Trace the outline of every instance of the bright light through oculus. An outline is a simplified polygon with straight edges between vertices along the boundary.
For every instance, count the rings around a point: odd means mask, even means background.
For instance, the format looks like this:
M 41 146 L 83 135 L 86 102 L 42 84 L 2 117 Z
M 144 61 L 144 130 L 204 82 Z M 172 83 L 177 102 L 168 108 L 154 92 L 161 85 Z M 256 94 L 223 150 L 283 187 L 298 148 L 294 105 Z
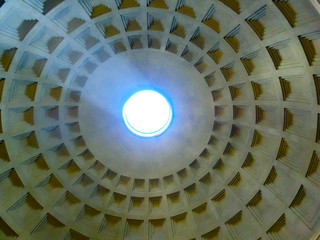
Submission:
M 134 133 L 140 136 L 146 137 L 150 137 L 159 135 L 165 131 L 171 123 L 172 117 L 172 109 L 168 101 L 162 95 L 157 92 L 149 90 L 145 90 L 136 93 L 129 98 L 125 104 L 123 108 L 123 116 L 126 126 Z

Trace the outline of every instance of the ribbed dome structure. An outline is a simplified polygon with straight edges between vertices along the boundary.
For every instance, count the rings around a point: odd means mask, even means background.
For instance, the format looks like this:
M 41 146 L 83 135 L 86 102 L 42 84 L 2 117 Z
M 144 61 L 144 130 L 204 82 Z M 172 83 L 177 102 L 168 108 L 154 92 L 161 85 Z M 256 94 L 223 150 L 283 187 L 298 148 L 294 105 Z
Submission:
M 320 229 L 320 0 L 58 0 L 1 0 L 0 8 L 0 239 L 43 240 L 53 239 L 136 240 L 207 240 L 211 239 L 276 240 L 296 240 L 319 239 Z M 160 136 L 146 139 L 132 134 L 126 127 L 122 118 L 122 106 L 133 93 L 144 89 L 158 90 L 172 104 L 173 118 L 170 127 Z

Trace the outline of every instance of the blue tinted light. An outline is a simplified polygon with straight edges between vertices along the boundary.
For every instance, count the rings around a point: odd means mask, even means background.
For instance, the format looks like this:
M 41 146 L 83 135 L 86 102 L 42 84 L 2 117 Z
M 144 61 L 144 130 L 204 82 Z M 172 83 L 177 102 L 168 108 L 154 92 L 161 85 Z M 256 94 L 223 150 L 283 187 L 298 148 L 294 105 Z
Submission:
M 166 98 L 159 93 L 151 90 L 145 90 L 136 93 L 129 98 L 126 102 L 123 108 L 123 115 L 124 121 L 126 125 L 131 131 L 137 135 L 145 137 L 151 137 L 159 135 L 165 131 L 171 123 L 172 117 L 172 109 L 169 103 Z

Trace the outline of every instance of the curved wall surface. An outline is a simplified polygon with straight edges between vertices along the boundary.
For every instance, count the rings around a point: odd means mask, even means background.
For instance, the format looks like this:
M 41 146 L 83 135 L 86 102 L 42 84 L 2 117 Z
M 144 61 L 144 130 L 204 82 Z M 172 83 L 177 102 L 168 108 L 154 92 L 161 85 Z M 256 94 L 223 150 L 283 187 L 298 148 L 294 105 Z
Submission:
M 279 240 L 283 239 L 298 240 L 318 239 L 320 231 L 320 21 L 318 1 L 295 0 L 38 0 L 0 0 L 0 239 L 46 239 L 161 240 L 262 239 Z M 158 90 L 172 103 L 174 114 L 172 124 L 162 135 L 148 139 L 139 137 L 129 132 L 122 119 L 122 107 L 128 97 L 137 91 L 146 89 Z

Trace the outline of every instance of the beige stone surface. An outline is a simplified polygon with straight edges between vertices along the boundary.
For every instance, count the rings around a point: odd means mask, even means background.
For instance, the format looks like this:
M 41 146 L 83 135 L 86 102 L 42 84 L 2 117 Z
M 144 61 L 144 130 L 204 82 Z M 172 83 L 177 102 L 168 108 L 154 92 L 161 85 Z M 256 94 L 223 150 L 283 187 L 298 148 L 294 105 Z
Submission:
M 45 239 L 176 240 L 240 239 L 303 240 L 320 238 L 320 28 L 319 1 L 309 0 L 62 0 L 0 0 L 0 239 Z M 165 133 L 155 138 L 146 139 L 135 136 L 124 125 L 121 114 L 125 99 L 139 89 L 157 89 L 172 102 L 174 114 L 173 122 Z

